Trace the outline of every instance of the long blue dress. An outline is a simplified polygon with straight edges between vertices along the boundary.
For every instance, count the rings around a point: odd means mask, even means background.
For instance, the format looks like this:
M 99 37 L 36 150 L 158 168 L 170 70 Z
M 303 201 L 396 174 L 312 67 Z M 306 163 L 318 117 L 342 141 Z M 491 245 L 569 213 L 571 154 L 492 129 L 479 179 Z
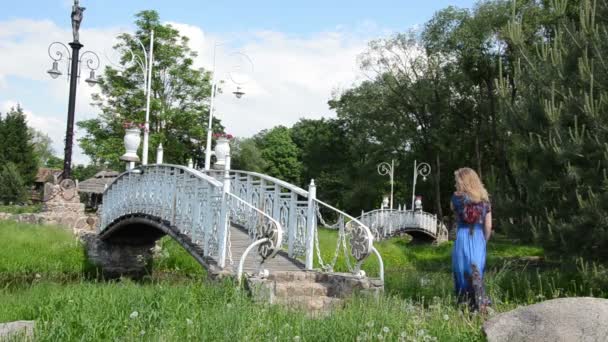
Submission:
M 456 294 L 460 302 L 465 302 L 469 304 L 473 310 L 484 310 L 489 303 L 489 299 L 486 297 L 483 282 L 486 258 L 486 241 L 483 228 L 486 214 L 491 211 L 491 207 L 490 203 L 484 202 L 478 203 L 476 207 L 481 211 L 479 219 L 476 223 L 472 224 L 465 222 L 464 217 L 465 207 L 473 203 L 466 195 L 454 194 L 451 199 L 452 205 L 457 221 L 457 235 L 454 247 L 452 253 L 452 265 Z

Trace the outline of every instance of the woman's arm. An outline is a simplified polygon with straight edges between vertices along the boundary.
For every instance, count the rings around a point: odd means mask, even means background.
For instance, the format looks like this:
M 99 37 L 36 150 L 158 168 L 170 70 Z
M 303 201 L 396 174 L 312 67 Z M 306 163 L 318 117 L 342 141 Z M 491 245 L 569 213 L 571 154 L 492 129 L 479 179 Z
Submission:
M 492 213 L 490 212 L 488 212 L 485 217 L 484 228 L 484 233 L 486 241 L 488 241 L 490 238 L 492 231 Z

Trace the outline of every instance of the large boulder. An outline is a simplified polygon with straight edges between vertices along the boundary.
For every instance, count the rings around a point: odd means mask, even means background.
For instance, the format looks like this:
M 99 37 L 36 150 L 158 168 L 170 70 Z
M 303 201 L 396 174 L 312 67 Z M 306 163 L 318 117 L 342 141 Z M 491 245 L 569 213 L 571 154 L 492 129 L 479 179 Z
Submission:
M 575 341 L 608 341 L 608 299 L 580 297 L 578 298 L 565 298 L 549 300 L 529 306 L 521 307 L 511 311 L 497 315 L 485 322 L 483 328 L 489 342 L 510 341 L 532 341 L 536 342 Z

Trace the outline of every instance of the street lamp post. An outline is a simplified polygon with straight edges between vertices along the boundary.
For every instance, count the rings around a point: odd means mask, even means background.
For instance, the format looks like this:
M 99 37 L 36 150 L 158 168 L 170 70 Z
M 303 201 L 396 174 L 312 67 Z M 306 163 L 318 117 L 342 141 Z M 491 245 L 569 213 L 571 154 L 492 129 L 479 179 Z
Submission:
M 123 49 L 131 55 L 130 63 L 136 64 L 142 71 L 144 78 L 144 89 L 146 96 L 146 107 L 144 127 L 144 132 L 142 152 L 142 165 L 148 165 L 149 137 L 149 126 L 150 106 L 151 86 L 153 62 L 154 36 L 154 31 L 150 30 L 150 43 L 148 52 L 143 43 L 135 36 L 131 37 L 141 48 L 143 55 L 143 59 L 136 55 L 132 49 L 125 45 L 120 46 L 120 49 Z
M 204 170 L 210 170 L 211 162 L 211 153 L 212 127 L 214 112 L 215 111 L 214 104 L 217 91 L 216 63 L 216 51 L 218 46 L 222 45 L 222 43 L 217 43 L 214 45 L 213 58 L 213 63 L 212 70 L 213 74 L 212 79 L 212 87 L 209 112 L 208 125 L 207 135 L 206 140 L 205 157 L 205 161 Z M 233 92 L 233 93 L 238 100 L 245 94 L 240 87 L 237 86 L 237 90 Z M 253 70 L 253 64 L 250 58 L 244 53 L 237 52 L 233 54 L 237 54 L 246 58 L 246 59 Z M 241 84 L 240 82 L 236 82 L 229 72 L 229 76 L 233 83 L 237 84 Z
M 85 51 L 82 55 L 78 54 L 83 46 L 79 41 L 79 28 L 82 21 L 85 8 L 79 6 L 79 1 L 75 0 L 71 13 L 73 40 L 69 45 L 71 49 L 64 44 L 59 42 L 54 42 L 49 45 L 48 52 L 50 57 L 53 61 L 52 67 L 48 72 L 52 78 L 56 78 L 62 74 L 58 67 L 59 61 L 66 60 L 67 74 L 70 83 L 68 107 L 68 113 L 65 144 L 63 178 L 65 179 L 70 178 L 71 172 L 71 164 L 74 129 L 74 123 L 76 96 L 77 85 L 80 75 L 80 67 L 83 61 L 90 71 L 90 76 L 85 80 L 91 87 L 98 82 L 95 76 L 95 72 L 99 67 L 100 62 L 98 55 L 90 51 Z
M 391 189 L 390 196 L 390 208 L 392 211 L 393 207 L 393 200 L 394 178 L 394 159 L 392 159 L 391 164 L 386 163 L 388 162 L 383 162 L 379 164 L 378 163 L 377 169 L 378 167 L 378 173 L 383 176 L 387 174 L 390 178 Z
M 426 181 L 426 177 L 430 174 L 431 170 L 431 166 L 427 163 L 422 162 L 424 163 L 417 164 L 417 162 L 415 159 L 414 164 L 414 174 L 413 178 L 412 199 L 412 210 L 414 210 L 415 202 L 415 194 L 416 182 L 418 175 L 422 176 L 424 181 Z

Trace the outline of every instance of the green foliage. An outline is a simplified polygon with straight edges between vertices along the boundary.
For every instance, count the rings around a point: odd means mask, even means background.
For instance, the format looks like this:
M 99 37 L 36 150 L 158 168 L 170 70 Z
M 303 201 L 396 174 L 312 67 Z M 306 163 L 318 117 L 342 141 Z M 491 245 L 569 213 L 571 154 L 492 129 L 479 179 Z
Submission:
M 64 164 L 63 158 L 61 158 L 57 157 L 53 155 L 49 157 L 45 164 L 45 167 L 57 169 L 63 169 L 63 162 Z
M 283 126 L 277 126 L 268 131 L 264 130 L 254 137 L 261 153 L 261 157 L 266 161 L 264 172 L 272 176 L 291 183 L 298 184 L 300 180 L 301 172 L 301 164 L 298 158 L 298 148 L 292 140 L 289 129 Z
M 50 137 L 46 134 L 30 127 L 29 129 L 33 144 L 34 153 L 38 162 L 38 167 L 45 167 L 49 160 L 49 159 L 54 157 L 54 152 L 52 146 L 52 141 Z
M 104 169 L 104 167 L 99 166 L 92 164 L 86 165 L 79 164 L 74 167 L 72 171 L 72 178 L 81 181 L 88 179 L 94 176 L 95 174 Z
M 156 11 L 143 11 L 136 15 L 136 36 L 148 48 L 150 39 L 149 32 L 154 29 L 154 58 L 151 88 L 150 131 L 149 160 L 153 160 L 157 145 L 163 144 L 166 163 L 184 164 L 189 158 L 194 158 L 199 165 L 203 159 L 200 143 L 205 138 L 208 119 L 208 102 L 211 92 L 210 73 L 193 67 L 193 59 L 197 54 L 188 47 L 188 40 L 169 24 L 162 24 Z M 93 100 L 101 112 L 97 118 L 79 122 L 78 126 L 86 131 L 86 135 L 78 141 L 85 154 L 89 156 L 94 164 L 103 165 L 107 162 L 112 169 L 121 169 L 125 164 L 118 159 L 124 151 L 123 143 L 124 131 L 122 124 L 127 121 L 141 123 L 145 122 L 145 106 L 146 102 L 143 74 L 139 66 L 129 63 L 131 56 L 124 50 L 119 50 L 121 54 L 121 63 L 125 69 L 122 73 L 111 67 L 107 67 L 101 80 L 101 94 L 94 95 Z M 120 37 L 122 45 L 130 47 L 136 55 L 143 59 L 141 48 L 129 34 L 125 34 Z M 217 119 L 212 126 L 215 132 L 224 130 Z
M 264 172 L 267 166 L 267 161 L 262 156 L 261 151 L 254 138 L 248 138 L 246 139 L 235 139 L 231 144 L 231 168 L 237 170 L 243 170 L 257 172 Z
M 29 185 L 33 182 L 37 171 L 38 162 L 34 150 L 34 146 L 31 132 L 27 125 L 25 115 L 21 107 L 17 106 L 9 111 L 3 119 L 0 115 L 0 166 L 9 163 L 13 163 L 17 170 L 18 174 L 25 184 Z
M 512 132 L 510 147 L 514 157 L 515 170 L 520 186 L 516 201 L 506 201 L 512 209 L 505 222 L 512 231 L 529 236 L 533 234 L 552 252 L 559 255 L 579 255 L 608 261 L 608 207 L 606 203 L 608 196 L 608 162 L 606 146 L 608 122 L 608 90 L 601 80 L 608 78 L 606 29 L 608 31 L 608 2 L 585 1 L 571 3 L 556 1 L 535 10 L 514 7 L 511 20 L 505 30 L 506 40 L 510 45 L 518 67 L 498 80 L 502 114 L 507 120 L 508 130 Z M 530 23 L 522 20 L 531 12 L 544 20 Z
M 20 172 L 15 164 L 9 162 L 0 167 L 0 203 L 6 204 L 13 203 L 21 203 L 25 202 L 27 193 L 24 183 L 21 177 Z

